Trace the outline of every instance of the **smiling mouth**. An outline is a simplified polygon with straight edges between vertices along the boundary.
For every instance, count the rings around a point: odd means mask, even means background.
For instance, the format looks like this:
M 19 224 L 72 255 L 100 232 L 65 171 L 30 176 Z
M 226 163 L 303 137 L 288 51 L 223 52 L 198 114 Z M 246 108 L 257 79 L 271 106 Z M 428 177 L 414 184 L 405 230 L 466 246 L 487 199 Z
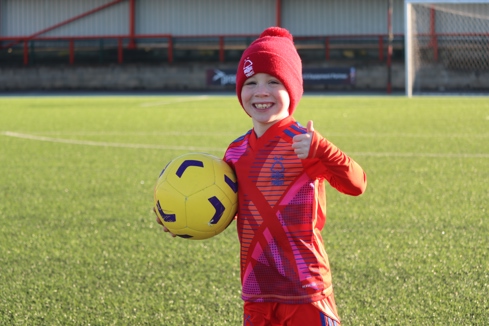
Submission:
M 256 103 L 252 105 L 257 109 L 267 109 L 269 108 L 274 104 L 270 103 Z

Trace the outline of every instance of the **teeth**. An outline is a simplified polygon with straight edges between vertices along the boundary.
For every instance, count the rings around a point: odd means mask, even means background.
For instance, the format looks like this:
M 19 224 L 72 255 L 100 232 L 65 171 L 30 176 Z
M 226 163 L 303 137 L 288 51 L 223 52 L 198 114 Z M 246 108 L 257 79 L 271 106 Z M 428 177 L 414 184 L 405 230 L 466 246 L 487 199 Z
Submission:
M 258 109 L 265 109 L 270 107 L 271 105 L 270 103 L 266 104 L 261 104 L 257 103 L 256 105 L 255 103 L 255 107 Z

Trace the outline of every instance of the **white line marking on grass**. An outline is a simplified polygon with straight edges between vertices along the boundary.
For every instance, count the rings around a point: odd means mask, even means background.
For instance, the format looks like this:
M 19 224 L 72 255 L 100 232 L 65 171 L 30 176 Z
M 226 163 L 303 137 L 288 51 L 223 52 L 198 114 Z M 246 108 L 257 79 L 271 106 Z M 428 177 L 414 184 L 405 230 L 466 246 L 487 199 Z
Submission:
M 140 107 L 148 107 L 164 105 L 172 104 L 176 103 L 180 103 L 205 100 L 209 98 L 209 96 L 203 95 L 204 96 L 199 96 L 184 98 L 180 98 L 171 100 L 152 102 L 147 102 L 140 104 Z
M 156 131 L 152 132 L 134 132 L 102 131 L 61 131 L 63 132 L 55 131 L 50 132 L 48 131 L 44 131 L 42 132 L 36 132 L 36 135 L 45 135 L 68 136 L 132 136 L 130 137 L 139 136 L 145 137 L 150 136 L 232 136 L 237 139 L 236 132 L 210 132 L 188 131 L 168 131 L 160 132 Z
M 223 152 L 226 148 L 204 147 L 182 146 L 159 145 L 149 144 L 112 143 L 110 142 L 104 142 L 80 140 L 56 138 L 6 131 L 1 134 L 10 137 L 56 143 L 63 143 L 67 144 L 106 147 L 132 148 L 139 149 L 156 149 L 175 150 L 198 151 L 206 151 Z M 418 153 L 408 152 L 404 153 L 400 152 L 353 152 L 348 155 L 357 156 L 382 157 L 421 157 L 444 158 L 489 158 L 489 154 L 483 153 Z
M 114 143 L 106 142 L 90 141 L 67 139 L 54 138 L 41 136 L 31 135 L 7 131 L 2 133 L 6 136 L 25 139 L 48 142 L 69 144 L 76 145 L 96 146 L 101 147 L 135 148 L 136 149 L 156 149 L 175 150 L 198 151 L 206 151 L 221 152 L 226 150 L 222 148 L 204 147 L 182 146 L 159 145 L 147 144 Z
M 489 154 L 479 153 L 416 153 L 408 152 L 404 153 L 400 152 L 353 152 L 348 155 L 355 156 L 359 156 L 382 157 L 422 157 L 443 158 L 489 158 Z
M 464 134 L 426 134 L 404 133 L 336 133 L 332 132 L 324 135 L 330 137 L 358 137 L 381 138 L 489 138 L 489 133 L 485 134 L 468 134 L 470 133 Z
M 224 136 L 237 137 L 235 132 L 217 132 L 195 131 L 157 131 L 145 132 L 99 131 L 43 131 L 41 132 L 36 132 L 37 135 L 43 134 L 41 135 L 74 136 L 72 135 L 81 136 L 90 136 L 94 135 L 107 136 Z M 489 138 L 489 134 L 413 134 L 365 133 L 329 133 L 324 135 L 328 137 L 341 137 L 354 138 L 359 137 L 382 138 Z

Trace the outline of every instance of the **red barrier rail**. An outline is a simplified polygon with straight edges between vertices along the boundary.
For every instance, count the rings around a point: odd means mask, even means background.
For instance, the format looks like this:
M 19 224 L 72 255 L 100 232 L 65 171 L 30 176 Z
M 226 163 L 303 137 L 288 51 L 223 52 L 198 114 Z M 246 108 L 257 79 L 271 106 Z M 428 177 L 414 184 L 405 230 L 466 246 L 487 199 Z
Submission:
M 124 60 L 124 49 L 133 50 L 139 48 L 149 48 L 153 47 L 166 48 L 167 61 L 172 64 L 175 50 L 217 51 L 219 62 L 225 62 L 227 50 L 243 51 L 258 35 L 245 34 L 241 35 L 190 35 L 178 36 L 167 34 L 129 34 L 126 35 L 67 36 L 36 36 L 14 37 L 0 37 L 0 51 L 14 48 L 18 48 L 18 44 L 23 43 L 23 65 L 29 65 L 30 42 L 68 41 L 69 64 L 75 64 L 76 41 L 111 40 L 116 41 L 117 55 L 117 63 L 122 64 Z M 319 36 L 298 36 L 294 38 L 296 47 L 300 51 L 316 50 L 324 53 L 323 59 L 327 61 L 331 59 L 331 51 L 338 50 L 362 51 L 369 50 L 377 51 L 378 62 L 384 62 L 387 48 L 387 41 L 388 35 L 377 35 L 341 35 Z M 403 35 L 399 34 L 395 48 L 402 50 L 404 46 Z M 144 41 L 148 39 L 156 40 L 148 46 Z M 2 42 L 10 42 L 6 46 L 2 46 Z

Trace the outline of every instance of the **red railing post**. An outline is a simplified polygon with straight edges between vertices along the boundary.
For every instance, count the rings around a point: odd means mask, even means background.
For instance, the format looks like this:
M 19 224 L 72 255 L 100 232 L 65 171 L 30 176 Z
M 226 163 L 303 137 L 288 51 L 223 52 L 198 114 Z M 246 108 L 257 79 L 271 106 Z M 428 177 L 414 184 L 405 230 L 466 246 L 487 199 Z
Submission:
M 381 63 L 384 59 L 384 47 L 383 36 L 379 36 L 378 39 L 378 52 L 379 60 Z
M 281 5 L 281 0 L 276 0 L 276 26 L 281 27 L 281 10 L 282 12 Z
M 71 39 L 69 41 L 69 64 L 72 65 L 74 64 L 74 41 L 75 40 Z
M 24 40 L 23 55 L 23 63 L 24 65 L 28 65 L 29 63 L 29 55 L 28 50 L 29 52 L 28 45 L 28 40 L 26 39 Z
M 130 0 L 130 5 L 129 3 L 130 11 L 129 15 L 130 15 L 129 19 L 130 25 L 129 32 L 130 36 L 128 48 L 131 49 L 135 49 L 136 47 L 135 38 L 134 40 L 135 32 L 135 0 Z
M 326 37 L 325 40 L 325 59 L 328 61 L 330 58 L 330 41 L 329 37 Z
M 123 63 L 123 42 L 122 38 L 118 38 L 118 63 L 121 64 Z
M 168 35 L 168 62 L 171 63 L 173 62 L 173 42 L 171 34 L 169 37 Z
M 224 62 L 225 60 L 224 41 L 224 37 L 223 36 L 219 36 L 219 60 L 220 62 Z

